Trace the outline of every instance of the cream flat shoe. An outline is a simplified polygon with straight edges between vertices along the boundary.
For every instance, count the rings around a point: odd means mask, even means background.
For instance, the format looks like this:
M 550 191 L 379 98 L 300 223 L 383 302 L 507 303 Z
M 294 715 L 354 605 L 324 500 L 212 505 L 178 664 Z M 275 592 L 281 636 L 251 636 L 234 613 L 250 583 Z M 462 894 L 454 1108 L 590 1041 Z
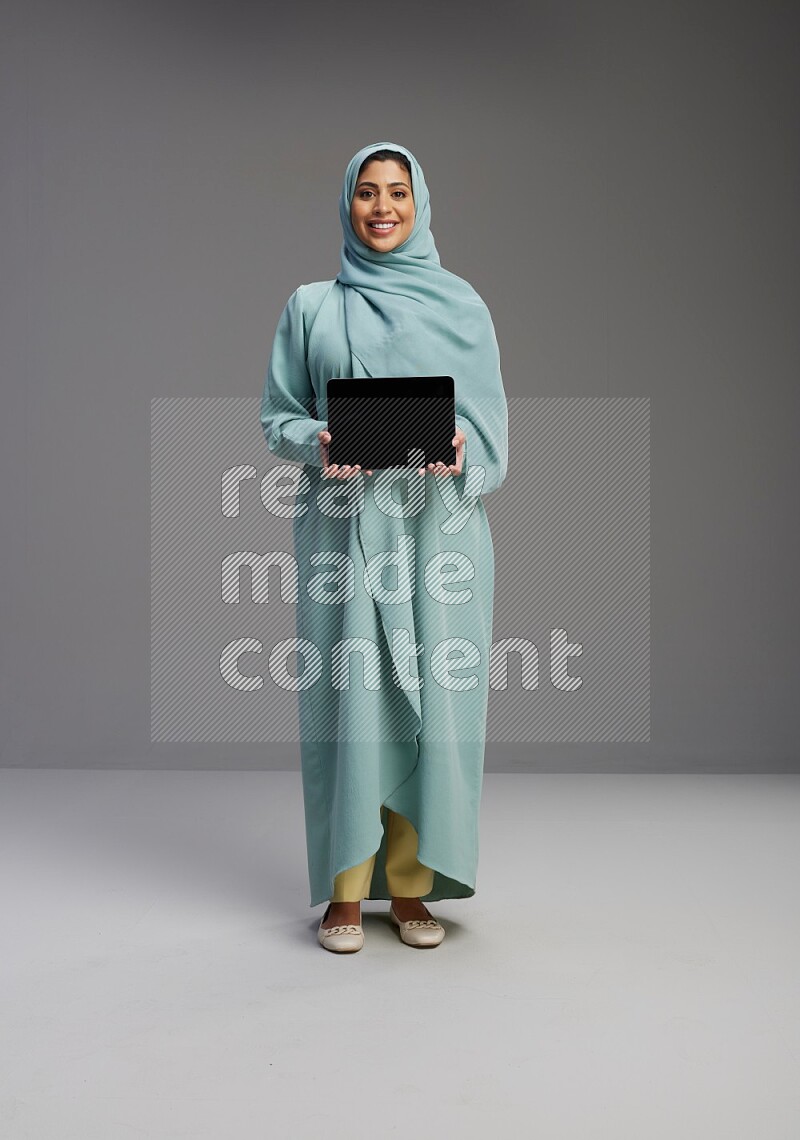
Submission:
M 364 934 L 361 924 L 337 925 L 327 929 L 323 929 L 323 924 L 327 918 L 330 911 L 330 904 L 321 919 L 317 935 L 319 943 L 326 949 L 334 952 L 343 953 L 355 952 L 361 950 L 364 944 Z
M 418 920 L 411 920 L 402 923 L 395 913 L 392 905 L 390 905 L 390 916 L 392 920 L 399 928 L 400 938 L 405 944 L 420 948 L 434 947 L 440 944 L 445 936 L 445 929 L 436 919 Z

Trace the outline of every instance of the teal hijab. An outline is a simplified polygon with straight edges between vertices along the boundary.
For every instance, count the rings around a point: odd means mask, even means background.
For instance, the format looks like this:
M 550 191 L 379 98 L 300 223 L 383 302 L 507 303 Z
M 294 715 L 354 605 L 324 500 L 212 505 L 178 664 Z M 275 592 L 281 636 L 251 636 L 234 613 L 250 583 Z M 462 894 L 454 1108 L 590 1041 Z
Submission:
M 344 237 L 341 253 L 341 269 L 335 280 L 344 288 L 345 327 L 355 369 L 359 363 L 367 376 L 453 375 L 456 384 L 456 422 L 467 435 L 467 456 L 476 461 L 496 450 L 503 453 L 506 440 L 507 418 L 494 325 L 485 303 L 468 282 L 442 266 L 430 227 L 431 213 L 430 197 L 423 171 L 413 154 L 401 145 L 386 141 L 367 145 L 353 156 L 347 167 L 338 206 Z M 350 210 L 360 167 L 372 152 L 384 149 L 399 151 L 409 159 L 416 219 L 408 239 L 390 251 L 373 250 L 359 239 L 352 226 Z

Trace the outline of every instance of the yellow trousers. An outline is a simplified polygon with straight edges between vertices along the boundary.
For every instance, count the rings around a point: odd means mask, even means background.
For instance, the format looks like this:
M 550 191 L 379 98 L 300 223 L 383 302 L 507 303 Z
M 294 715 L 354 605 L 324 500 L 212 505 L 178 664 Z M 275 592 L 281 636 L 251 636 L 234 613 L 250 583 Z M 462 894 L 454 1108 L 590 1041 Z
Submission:
M 426 895 L 433 889 L 434 871 L 417 861 L 418 835 L 412 823 L 405 817 L 381 805 L 381 818 L 388 811 L 386 854 L 386 881 L 392 896 L 416 898 Z M 341 872 L 335 877 L 331 902 L 359 901 L 368 897 L 377 851 L 364 862 Z

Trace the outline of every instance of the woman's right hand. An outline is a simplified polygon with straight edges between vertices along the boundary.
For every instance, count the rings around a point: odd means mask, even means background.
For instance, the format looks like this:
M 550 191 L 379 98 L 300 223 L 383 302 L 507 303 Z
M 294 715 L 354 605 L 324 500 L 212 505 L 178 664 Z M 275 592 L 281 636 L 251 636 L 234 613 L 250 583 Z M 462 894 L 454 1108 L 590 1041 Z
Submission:
M 362 471 L 361 465 L 347 465 L 329 464 L 329 446 L 331 439 L 331 433 L 324 429 L 317 433 L 320 444 L 320 452 L 322 463 L 322 477 L 348 478 Z M 372 470 L 367 470 L 363 473 L 372 475 Z

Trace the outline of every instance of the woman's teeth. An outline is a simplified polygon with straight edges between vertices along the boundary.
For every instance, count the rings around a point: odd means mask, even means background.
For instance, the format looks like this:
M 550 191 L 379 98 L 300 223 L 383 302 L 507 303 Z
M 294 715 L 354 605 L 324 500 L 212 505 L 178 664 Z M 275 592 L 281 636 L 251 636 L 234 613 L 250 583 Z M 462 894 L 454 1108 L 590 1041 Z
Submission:
M 397 223 L 369 223 L 370 228 L 383 231 L 388 231 L 394 228 Z

